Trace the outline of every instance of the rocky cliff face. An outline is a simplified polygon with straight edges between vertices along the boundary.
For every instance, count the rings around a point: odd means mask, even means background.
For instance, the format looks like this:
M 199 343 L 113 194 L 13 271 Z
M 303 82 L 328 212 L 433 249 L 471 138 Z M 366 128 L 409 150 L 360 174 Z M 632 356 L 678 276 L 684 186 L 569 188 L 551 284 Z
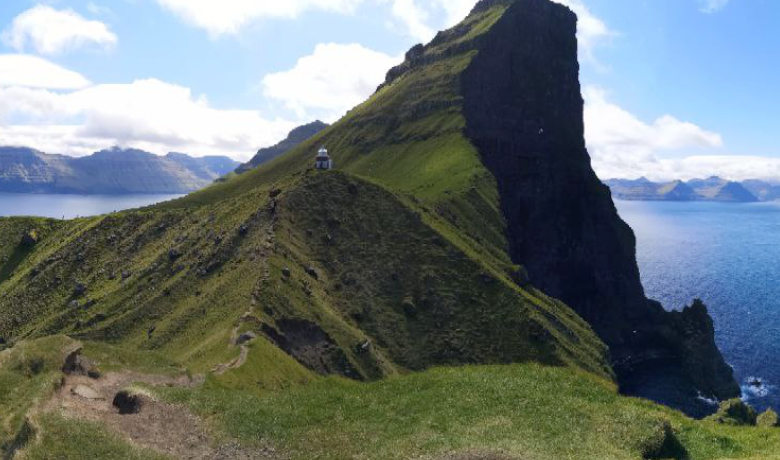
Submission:
M 497 180 L 513 260 L 527 267 L 532 282 L 548 294 L 560 298 L 584 317 L 611 348 L 613 363 L 624 391 L 665 401 L 694 413 L 699 410 L 693 400 L 697 390 L 710 397 L 726 398 L 740 394 L 738 386 L 714 344 L 712 324 L 702 304 L 682 313 L 668 313 L 644 295 L 635 258 L 635 239 L 632 231 L 618 216 L 607 187 L 600 182 L 593 171 L 584 143 L 583 105 L 578 78 L 576 17 L 569 9 L 546 0 L 504 1 L 510 5 L 499 21 L 478 42 L 476 55 L 461 79 L 467 137 L 476 145 L 484 163 Z M 646 392 L 660 376 L 674 376 L 675 382 L 663 396 Z M 492 6 L 497 0 L 478 3 L 475 12 Z
M 238 163 L 226 157 L 210 157 L 196 158 L 181 154 L 172 154 L 162 157 L 141 150 L 115 148 L 101 151 L 87 157 L 75 158 L 59 155 L 52 155 L 26 148 L 0 147 L 0 192 L 38 193 L 72 193 L 95 194 L 134 193 L 186 193 L 205 186 L 233 169 Z

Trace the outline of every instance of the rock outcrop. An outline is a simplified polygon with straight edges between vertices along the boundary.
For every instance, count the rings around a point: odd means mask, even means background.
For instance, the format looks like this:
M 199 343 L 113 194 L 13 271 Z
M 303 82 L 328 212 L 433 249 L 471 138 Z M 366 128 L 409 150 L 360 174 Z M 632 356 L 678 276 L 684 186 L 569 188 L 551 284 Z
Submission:
M 478 40 L 476 56 L 462 75 L 461 82 L 467 134 L 498 183 L 502 209 L 505 216 L 512 260 L 527 267 L 532 282 L 548 294 L 563 300 L 589 322 L 611 350 L 614 367 L 624 391 L 663 400 L 694 414 L 704 410 L 694 403 L 696 392 L 722 400 L 739 394 L 739 388 L 714 343 L 712 323 L 700 301 L 681 313 L 670 313 L 644 295 L 635 258 L 635 238 L 631 229 L 619 218 L 607 187 L 600 182 L 592 169 L 584 141 L 583 104 L 578 77 L 576 16 L 567 8 L 547 0 L 505 0 L 508 8 L 497 23 Z M 644 393 L 655 378 L 668 378 L 674 374 L 676 383 L 668 387 L 665 395 Z M 478 11 L 501 1 L 485 0 L 474 8 Z M 635 384 L 635 377 L 641 373 L 641 385 Z

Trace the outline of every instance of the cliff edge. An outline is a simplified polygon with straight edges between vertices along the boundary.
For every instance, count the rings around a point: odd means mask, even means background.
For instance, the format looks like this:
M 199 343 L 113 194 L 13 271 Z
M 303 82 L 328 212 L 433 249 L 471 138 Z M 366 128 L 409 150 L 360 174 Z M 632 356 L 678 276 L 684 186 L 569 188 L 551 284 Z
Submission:
M 635 257 L 635 237 L 629 226 L 619 217 L 608 190 L 594 174 L 584 142 L 583 104 L 578 77 L 576 17 L 567 7 L 544 0 L 518 0 L 506 2 L 509 6 L 498 22 L 479 40 L 478 51 L 461 80 L 467 137 L 475 144 L 486 167 L 492 172 L 497 181 L 513 261 L 526 265 L 532 282 L 548 294 L 564 301 L 587 320 L 610 348 L 614 367 L 623 392 L 650 397 L 696 414 L 706 411 L 695 397 L 698 393 L 720 399 L 739 396 L 739 388 L 714 342 L 714 330 L 705 306 L 700 301 L 681 312 L 666 312 L 660 304 L 645 298 Z M 649 391 L 658 379 L 676 381 L 661 394 Z M 500 2 L 485 0 L 475 7 L 476 12 Z

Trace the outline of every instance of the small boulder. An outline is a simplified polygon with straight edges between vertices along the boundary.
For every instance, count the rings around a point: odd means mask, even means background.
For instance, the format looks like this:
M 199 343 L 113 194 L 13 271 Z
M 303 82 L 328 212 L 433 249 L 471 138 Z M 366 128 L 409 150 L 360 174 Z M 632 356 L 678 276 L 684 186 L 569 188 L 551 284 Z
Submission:
M 244 236 L 248 233 L 249 227 L 245 224 L 243 224 L 239 226 L 238 231 L 239 235 Z
M 136 414 L 140 412 L 144 404 L 144 398 L 140 395 L 136 394 L 132 394 L 128 391 L 124 390 L 117 393 L 112 401 L 112 405 L 118 409 L 119 413 L 123 415 Z
M 241 345 L 245 343 L 249 342 L 255 339 L 258 336 L 253 332 L 249 331 L 244 333 L 243 333 L 237 337 L 236 341 L 236 345 Z
M 286 267 L 282 268 L 282 275 L 286 278 L 292 277 L 291 276 L 291 270 L 289 267 Z
M 414 317 L 417 313 L 417 308 L 412 298 L 410 297 L 405 297 L 402 302 L 402 307 L 405 315 L 409 317 Z
M 100 373 L 96 368 L 93 362 L 87 358 L 83 356 L 81 348 L 77 348 L 66 356 L 66 358 L 62 368 L 62 372 L 67 375 L 80 375 L 89 377 L 95 379 L 100 377 Z
M 73 388 L 71 389 L 71 393 L 82 398 L 90 400 L 98 400 L 103 399 L 101 395 L 96 391 L 90 387 L 82 384 L 78 384 Z
M 178 249 L 174 248 L 173 248 L 168 251 L 168 256 L 169 260 L 174 261 L 178 259 L 182 256 L 182 254 Z
M 87 289 L 85 285 L 83 283 L 77 282 L 74 287 L 73 294 L 75 297 L 79 297 L 85 294 Z
M 305 268 L 306 273 L 310 276 L 315 279 L 319 279 L 319 277 L 318 273 L 314 267 L 310 265 Z
M 513 280 L 517 285 L 521 287 L 527 287 L 530 283 L 530 277 L 526 268 L 521 266 L 511 274 Z
M 133 274 L 129 271 L 125 270 L 126 271 L 122 271 L 121 275 L 121 279 L 124 280 L 125 280 L 131 277 L 132 275 Z
M 21 244 L 27 247 L 31 247 L 35 245 L 39 241 L 39 237 L 36 229 L 31 229 L 23 234 L 21 240 Z
M 360 354 L 366 353 L 370 351 L 371 347 L 371 343 L 369 340 L 365 340 L 355 346 L 355 351 Z

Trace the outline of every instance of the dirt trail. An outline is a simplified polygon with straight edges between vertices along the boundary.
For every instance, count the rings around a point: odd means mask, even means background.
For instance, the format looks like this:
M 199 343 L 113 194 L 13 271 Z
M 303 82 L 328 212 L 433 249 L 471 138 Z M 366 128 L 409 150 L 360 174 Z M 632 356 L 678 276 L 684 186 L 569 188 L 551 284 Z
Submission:
M 252 303 L 248 310 L 241 316 L 232 330 L 230 339 L 229 346 L 237 346 L 241 349 L 239 355 L 228 363 L 222 363 L 215 366 L 211 371 L 217 375 L 221 375 L 230 370 L 238 368 L 245 364 L 249 353 L 249 342 L 255 338 L 253 337 L 243 341 L 239 341 L 239 331 L 241 327 L 248 319 L 253 317 L 256 303 L 262 300 L 262 295 L 270 280 L 271 276 L 270 266 L 268 262 L 268 258 L 273 250 L 275 243 L 275 235 L 274 231 L 275 219 L 272 219 L 271 225 L 265 230 L 266 238 L 266 242 L 264 247 L 259 251 L 260 263 L 262 266 L 263 274 L 258 281 L 254 289 L 252 296 Z
M 151 385 L 188 386 L 195 384 L 185 376 L 177 378 L 145 375 L 130 372 L 109 373 L 97 380 L 84 376 L 66 376 L 63 385 L 50 401 L 41 408 L 45 411 L 59 410 L 66 418 L 73 418 L 97 422 L 108 429 L 117 433 L 133 444 L 150 449 L 174 458 L 191 459 L 249 459 L 280 458 L 272 448 L 250 449 L 240 447 L 237 443 L 219 444 L 210 434 L 205 423 L 186 408 L 156 400 L 148 396 L 141 395 L 142 404 L 139 413 L 121 415 L 112 403 L 117 392 L 126 389 L 134 383 L 142 383 Z

